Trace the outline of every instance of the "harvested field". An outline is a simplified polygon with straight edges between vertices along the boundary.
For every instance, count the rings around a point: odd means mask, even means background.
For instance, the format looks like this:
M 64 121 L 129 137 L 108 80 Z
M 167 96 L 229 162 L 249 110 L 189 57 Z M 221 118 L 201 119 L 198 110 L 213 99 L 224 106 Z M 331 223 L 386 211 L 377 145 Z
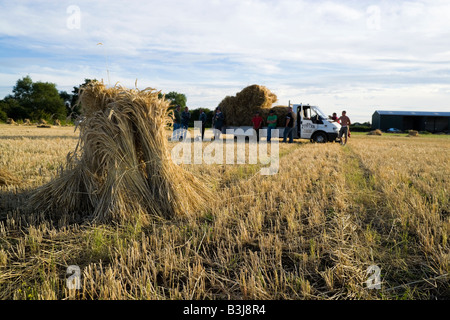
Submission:
M 272 176 L 258 175 L 259 165 L 182 165 L 184 169 L 200 179 L 208 180 L 214 193 L 209 200 L 212 209 L 199 210 L 195 217 L 177 216 L 171 219 L 153 218 L 115 223 L 67 223 L 64 217 L 49 219 L 37 210 L 28 213 L 23 207 L 28 201 L 27 193 L 57 178 L 66 162 L 67 153 L 74 150 L 78 141 L 72 127 L 54 128 L 44 131 L 36 128 L 0 125 L 0 165 L 23 181 L 22 186 L 0 186 L 0 299 L 326 299 L 449 299 L 450 245 L 448 239 L 450 231 L 450 137 L 430 135 L 411 139 L 405 136 L 370 136 L 354 132 L 346 147 L 335 144 L 314 144 L 299 140 L 295 144 L 280 144 L 280 171 Z M 81 268 L 81 291 L 66 287 L 66 269 L 71 264 Z M 380 267 L 381 289 L 367 289 L 368 268 L 373 265 Z
M 13 175 L 8 171 L 4 169 L 0 168 L 0 186 L 5 186 L 14 184 L 18 184 L 19 182 L 18 178 Z

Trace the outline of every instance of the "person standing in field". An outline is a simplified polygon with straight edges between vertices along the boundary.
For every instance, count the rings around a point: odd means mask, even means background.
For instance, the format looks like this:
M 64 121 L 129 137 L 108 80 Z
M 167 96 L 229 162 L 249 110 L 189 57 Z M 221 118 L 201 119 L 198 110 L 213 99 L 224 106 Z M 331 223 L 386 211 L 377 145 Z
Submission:
M 214 129 L 215 127 L 215 118 L 217 111 L 219 108 L 220 107 L 216 107 L 213 113 L 212 118 L 212 127 L 210 128 Z
M 351 121 L 350 120 L 346 115 L 346 111 L 342 111 L 342 116 L 335 120 L 341 124 L 341 128 L 338 136 L 341 141 L 341 144 L 344 145 L 347 143 L 348 136 L 349 132 L 349 126 L 351 125 Z M 344 143 L 342 140 L 342 136 L 346 137 L 345 138 Z
M 293 143 L 293 131 L 295 122 L 295 118 L 292 107 L 289 107 L 288 109 L 288 113 L 286 117 L 285 130 L 284 128 L 283 141 L 281 142 L 287 142 L 287 137 L 289 137 L 289 143 Z
M 338 118 L 336 113 L 332 113 L 334 114 L 329 118 L 334 121 L 331 122 L 336 122 L 341 123 L 337 120 L 340 118 Z M 351 135 L 350 131 L 350 129 L 348 126 L 348 137 L 349 139 Z
M 182 132 L 182 138 L 183 140 L 186 136 L 186 132 L 188 129 L 189 122 L 191 117 L 188 107 L 185 107 L 185 108 L 181 115 L 181 123 L 183 131 Z
M 218 140 L 220 137 L 224 123 L 224 116 L 219 107 L 217 107 L 216 110 L 216 112 L 213 118 L 213 126 L 215 130 L 214 131 L 214 136 L 215 140 Z
M 267 137 L 267 141 L 270 141 L 271 139 L 271 131 L 276 128 L 277 122 L 277 114 L 276 116 L 274 110 L 270 110 L 269 112 L 269 116 L 268 116 L 266 121 L 268 125 Z
M 253 118 L 252 117 L 253 128 L 256 132 L 257 140 L 258 143 L 259 141 L 259 131 L 262 127 L 263 122 L 263 118 L 261 117 L 259 112 L 256 112 Z
M 201 121 L 202 125 L 201 132 L 201 136 L 202 142 L 204 139 L 204 134 L 206 126 L 207 116 L 203 109 L 200 109 L 200 112 L 199 121 Z
M 180 135 L 179 135 L 181 127 L 181 115 L 180 111 L 181 107 L 178 105 L 177 105 L 174 111 L 174 116 L 173 131 L 172 140 L 178 140 L 180 139 Z

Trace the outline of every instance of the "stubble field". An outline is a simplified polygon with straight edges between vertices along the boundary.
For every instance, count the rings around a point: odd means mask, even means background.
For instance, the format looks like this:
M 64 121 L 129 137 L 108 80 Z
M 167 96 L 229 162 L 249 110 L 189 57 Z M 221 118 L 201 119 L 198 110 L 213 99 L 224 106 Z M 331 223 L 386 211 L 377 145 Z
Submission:
M 67 153 L 75 148 L 78 136 L 73 127 L 43 129 L 34 127 L 0 125 L 0 168 L 6 169 L 18 178 L 17 182 L 0 188 L 0 299 L 433 299 L 450 299 L 450 245 L 450 136 L 433 136 L 407 137 L 403 135 L 372 136 L 353 134 L 346 147 L 335 144 L 315 144 L 299 140 L 292 144 L 280 144 L 279 173 L 269 176 L 259 175 L 260 164 L 230 165 L 182 165 L 188 170 L 205 179 L 214 193 L 209 210 L 199 213 L 197 217 L 165 219 L 136 217 L 135 221 L 104 225 L 53 220 L 27 207 L 28 192 L 51 180 L 64 166 Z M 69 289 L 66 284 L 66 270 L 69 265 L 79 266 L 81 271 L 81 290 Z M 371 279 L 378 277 L 381 281 L 379 289 L 370 289 Z M 370 266 L 375 273 L 366 272 Z

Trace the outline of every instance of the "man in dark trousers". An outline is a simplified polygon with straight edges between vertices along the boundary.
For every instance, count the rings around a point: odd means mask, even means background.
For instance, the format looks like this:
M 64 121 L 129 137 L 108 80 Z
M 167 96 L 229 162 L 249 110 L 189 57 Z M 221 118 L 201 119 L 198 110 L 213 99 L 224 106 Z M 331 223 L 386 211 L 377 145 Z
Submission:
M 177 105 L 174 111 L 174 116 L 173 131 L 172 140 L 179 140 L 180 136 L 179 137 L 179 133 L 181 126 L 181 115 L 180 111 L 181 107 L 178 105 Z
M 277 124 L 277 116 L 274 111 L 275 110 L 270 110 L 269 112 L 269 116 L 268 116 L 266 121 L 268 125 L 267 134 L 267 141 L 271 141 L 271 136 L 272 136 L 271 132 L 276 128 Z
M 341 118 L 338 118 L 336 113 L 333 113 L 332 117 L 329 119 L 334 120 L 331 122 L 339 122 L 337 123 L 341 124 L 339 119 Z M 349 139 L 351 135 L 350 131 L 350 128 L 348 127 L 347 132 Z
M 346 115 L 346 111 L 342 111 L 342 116 L 336 120 L 341 124 L 341 127 L 338 138 L 340 139 L 342 145 L 346 145 L 348 136 L 349 134 L 349 126 L 351 125 L 351 121 L 350 120 Z M 342 136 L 343 137 L 344 135 L 345 139 L 343 140 Z
M 281 142 L 287 142 L 287 137 L 289 137 L 289 143 L 293 143 L 293 132 L 295 121 L 295 115 L 294 115 L 292 107 L 289 107 L 288 109 L 288 113 L 286 117 L 285 130 L 284 128 L 283 141 Z
M 200 112 L 199 121 L 201 121 L 202 125 L 201 132 L 201 136 L 202 142 L 204 139 L 204 134 L 206 126 L 207 116 L 203 109 L 200 109 Z
M 263 118 L 261 117 L 259 112 L 256 112 L 253 118 L 252 117 L 253 128 L 256 132 L 257 140 L 258 143 L 259 141 L 259 131 L 262 127 L 263 123 Z
M 224 116 L 219 107 L 217 107 L 216 110 L 216 112 L 213 118 L 213 125 L 214 129 L 217 129 L 214 132 L 214 139 L 217 140 L 220 138 L 221 133 L 224 123 Z
M 191 115 L 187 106 L 186 106 L 184 110 L 181 115 L 181 123 L 183 131 L 182 134 L 182 138 L 183 140 L 186 136 L 186 132 L 188 128 L 189 123 Z

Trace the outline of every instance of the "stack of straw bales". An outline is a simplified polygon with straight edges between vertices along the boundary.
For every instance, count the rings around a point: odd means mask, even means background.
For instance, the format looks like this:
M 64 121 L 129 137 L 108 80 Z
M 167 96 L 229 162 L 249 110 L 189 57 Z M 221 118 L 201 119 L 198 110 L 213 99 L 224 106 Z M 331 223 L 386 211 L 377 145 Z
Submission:
M 419 136 L 419 132 L 415 130 L 409 130 L 408 132 L 408 136 L 413 137 L 417 137 Z
M 17 125 L 17 123 L 13 120 L 15 119 L 9 118 L 7 120 L 7 124 L 13 125 Z
M 264 86 L 256 85 L 252 85 L 245 88 L 234 96 L 228 96 L 223 99 L 219 105 L 225 117 L 225 124 L 231 126 L 251 126 L 252 124 L 251 120 L 256 111 L 262 112 L 263 110 L 270 109 L 277 100 L 277 96 Z
M 47 121 L 44 119 L 40 119 L 38 123 L 38 126 L 36 127 L 41 128 L 51 128 L 51 125 L 48 125 Z
M 143 90 L 134 89 L 130 90 L 119 86 L 108 88 L 101 82 L 92 82 L 81 90 L 80 101 L 85 119 L 80 123 L 80 137 L 78 145 L 73 153 L 69 153 L 66 168 L 59 177 L 35 191 L 31 198 L 31 205 L 42 211 L 55 214 L 75 213 L 98 222 L 121 221 L 133 219 L 136 215 L 169 218 L 182 215 L 191 215 L 204 208 L 210 195 L 204 184 L 195 177 L 178 166 L 171 160 L 165 128 L 171 120 L 168 114 L 169 102 L 158 98 L 158 92 L 150 88 Z
M 371 131 L 368 133 L 366 134 L 369 135 L 376 135 L 380 136 L 382 135 L 382 131 L 378 129 Z

